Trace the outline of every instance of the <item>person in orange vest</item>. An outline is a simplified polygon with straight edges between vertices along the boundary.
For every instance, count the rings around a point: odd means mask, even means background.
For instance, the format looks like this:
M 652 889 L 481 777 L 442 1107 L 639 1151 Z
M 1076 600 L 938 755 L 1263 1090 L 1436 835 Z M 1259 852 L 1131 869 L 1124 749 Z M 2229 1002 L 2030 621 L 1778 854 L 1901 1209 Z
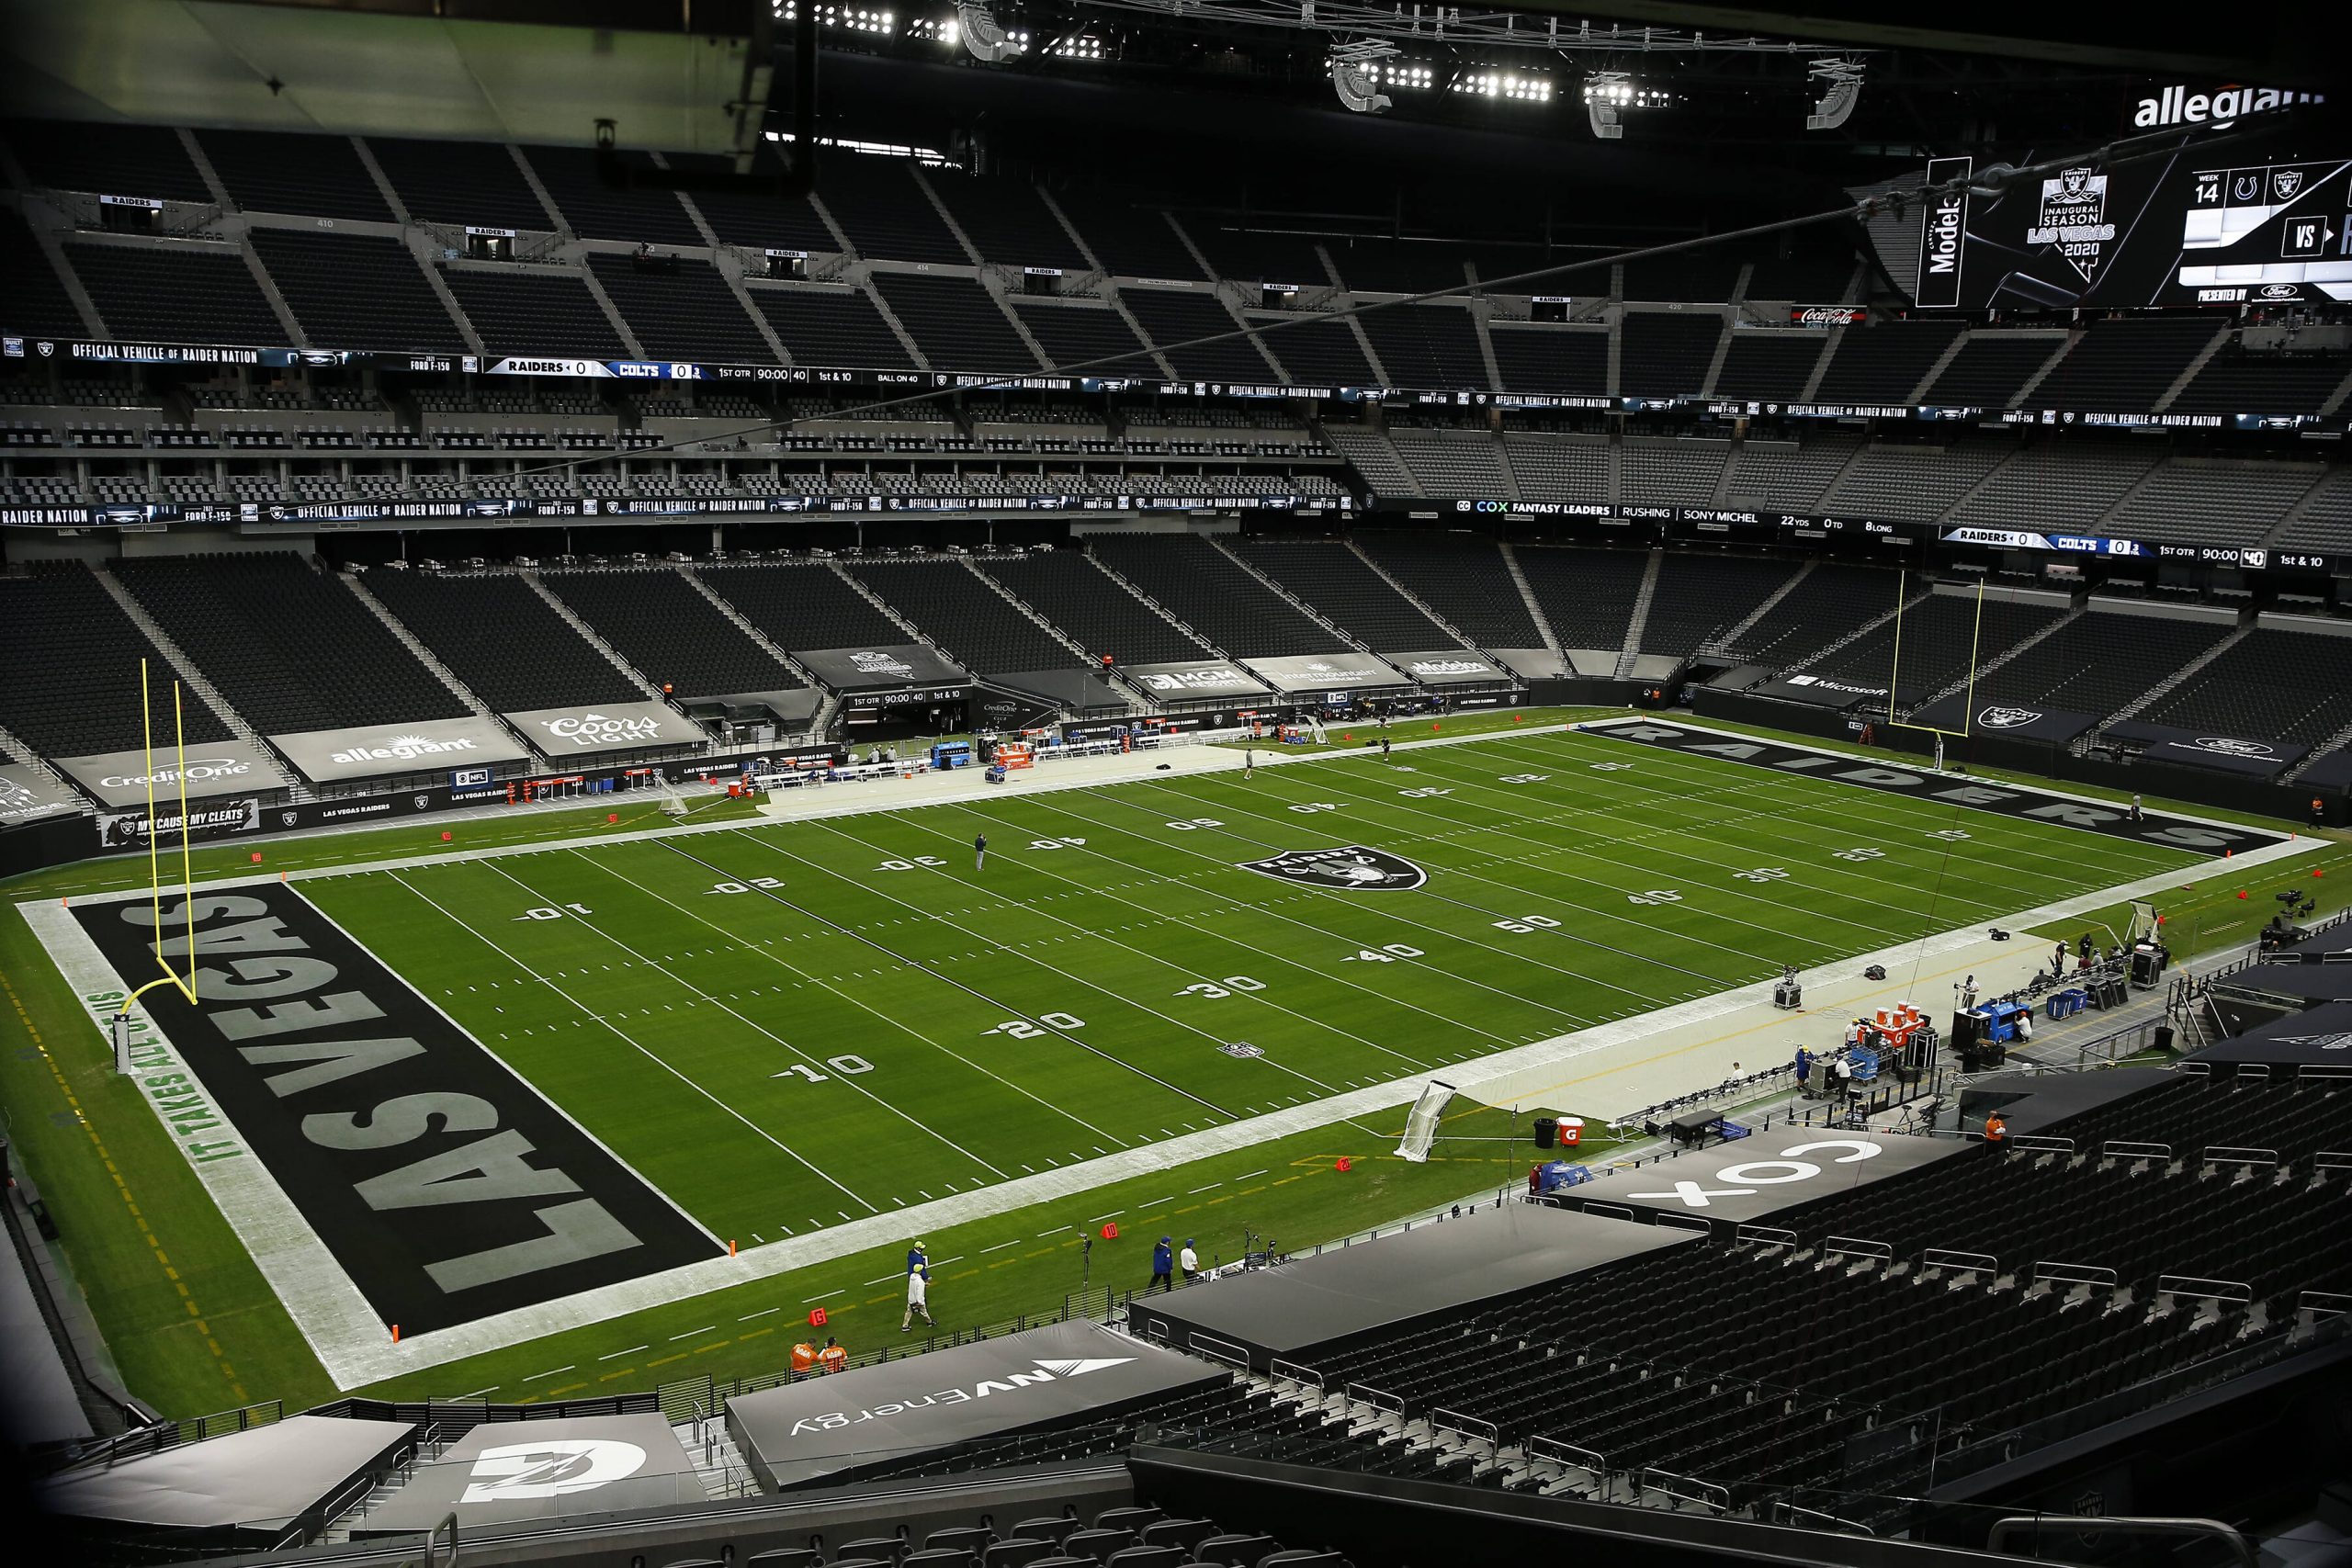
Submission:
M 829 1336 L 824 1348 L 817 1356 L 820 1366 L 820 1375 L 837 1373 L 846 1370 L 847 1352 L 839 1346 L 833 1337 Z
M 795 1378 L 808 1375 L 814 1369 L 818 1357 L 817 1349 L 808 1341 L 794 1344 L 790 1356 L 790 1370 Z
M 1997 1150 L 2005 1145 L 2007 1135 L 2006 1121 L 2000 1111 L 1996 1110 L 1987 1116 L 1983 1132 L 1983 1141 L 1987 1148 Z

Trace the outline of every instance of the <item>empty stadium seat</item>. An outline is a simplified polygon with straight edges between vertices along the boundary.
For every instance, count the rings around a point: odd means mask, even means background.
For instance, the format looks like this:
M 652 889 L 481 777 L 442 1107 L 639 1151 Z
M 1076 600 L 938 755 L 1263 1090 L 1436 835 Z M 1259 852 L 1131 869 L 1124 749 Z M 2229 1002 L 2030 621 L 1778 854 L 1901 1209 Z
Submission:
M 673 689 L 680 700 L 805 688 L 806 682 L 755 642 L 677 572 L 664 569 L 550 571 L 540 580 L 656 688 Z
M 502 572 L 453 575 L 379 570 L 368 575 L 365 585 L 431 652 L 493 711 L 503 713 L 646 700 L 643 694 L 519 577 Z
M 1347 645 L 1265 585 L 1205 540 L 1189 536 L 1097 537 L 1090 547 L 1097 558 L 1214 646 L 1237 658 L 1258 658 L 1347 651 Z
M 1357 555 L 1339 541 L 1295 541 L 1259 538 L 1236 541 L 1236 552 L 1326 617 L 1376 651 L 1407 652 L 1459 647 L 1456 639 L 1400 594 Z

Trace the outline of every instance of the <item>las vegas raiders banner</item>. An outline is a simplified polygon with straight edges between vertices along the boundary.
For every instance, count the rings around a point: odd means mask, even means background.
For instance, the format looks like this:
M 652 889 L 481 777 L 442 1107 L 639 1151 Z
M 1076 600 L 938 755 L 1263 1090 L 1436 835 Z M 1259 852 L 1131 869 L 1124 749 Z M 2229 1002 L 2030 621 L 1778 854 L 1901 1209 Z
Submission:
M 639 1414 L 489 1423 L 476 1427 L 435 1461 L 419 1465 L 396 1494 L 368 1512 L 353 1531 L 355 1540 L 425 1532 L 454 1513 L 461 1531 L 500 1524 L 705 1501 L 708 1495 L 668 1421 L 656 1412 Z
M 1130 1407 L 1164 1405 L 1174 1395 L 1221 1382 L 1228 1376 L 1221 1368 L 1080 1321 L 1057 1325 L 873 1365 L 730 1399 L 727 1405 L 728 1429 L 763 1487 L 775 1492 L 849 1477 L 863 1470 L 896 1463 L 964 1443 L 1061 1425 L 1108 1420 Z
M 1312 850 L 1288 851 L 1266 859 L 1238 863 L 1241 867 L 1272 878 L 1346 892 L 1406 891 L 1420 887 L 1427 880 L 1426 872 L 1417 864 L 1386 852 L 1360 844 Z
M 529 755 L 492 722 L 469 716 L 396 725 L 377 725 L 268 736 L 268 740 L 310 783 L 322 784 L 430 773 L 524 760 Z
M 1972 714 L 1965 694 L 1936 700 L 1911 714 L 1911 722 L 1923 727 L 2052 744 L 2064 744 L 2097 725 L 2098 716 L 2019 705 L 2004 705 L 1980 701 Z

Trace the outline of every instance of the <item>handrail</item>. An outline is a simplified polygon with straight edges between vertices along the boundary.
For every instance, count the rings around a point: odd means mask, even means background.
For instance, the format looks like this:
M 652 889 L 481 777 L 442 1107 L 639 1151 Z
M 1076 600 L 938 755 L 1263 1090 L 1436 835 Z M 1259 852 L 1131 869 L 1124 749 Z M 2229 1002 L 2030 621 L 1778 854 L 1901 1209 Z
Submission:
M 1878 1533 L 1865 1524 L 1817 1510 L 1806 1508 L 1792 1503 L 1781 1502 L 1771 1505 L 1772 1508 L 1785 1515 L 1792 1527 L 1842 1531 L 1874 1537 Z M 1804 1519 L 1819 1520 L 1821 1524 L 1808 1525 L 1802 1523 Z
M 2147 1158 L 2171 1159 L 2174 1156 L 2171 1145 L 2164 1143 L 2108 1140 L 2099 1145 L 2099 1157 L 2133 1159 Z
M 1549 1459 L 1587 1471 L 1598 1478 L 1605 1478 L 1611 1472 L 1606 1457 L 1599 1452 L 1550 1436 L 1536 1436 L 1530 1440 L 1528 1448 L 1531 1454 Z
M 2048 1134 L 2010 1134 L 2007 1141 L 2012 1149 L 2028 1152 L 2047 1152 L 2071 1154 L 2075 1152 L 2075 1143 L 2071 1137 Z
M 1875 1240 L 1840 1236 L 1830 1236 L 1825 1239 L 1825 1255 L 1829 1256 L 1859 1256 L 1874 1257 L 1891 1262 L 1894 1254 L 1890 1244 Z
M 2055 1260 L 2036 1260 L 2030 1277 L 2034 1283 L 2047 1280 L 2055 1283 L 2102 1285 L 2109 1289 L 2115 1288 L 2117 1281 L 2116 1270 L 2110 1267 L 2076 1264 Z
M 1231 1341 L 1195 1329 L 1187 1337 L 1186 1349 L 1247 1371 L 1251 1366 L 1250 1354 L 1245 1348 Z
M 2337 1169 L 2352 1169 L 2352 1150 L 2343 1151 L 2324 1151 L 2316 1152 L 2314 1158 L 2314 1170 Z
M 1343 1392 L 1348 1398 L 1359 1401 L 1378 1409 L 1387 1409 L 1401 1417 L 1406 1410 L 1406 1403 L 1402 1397 L 1364 1384 L 1350 1382 L 1344 1385 Z
M 2159 1275 L 2155 1286 L 2156 1293 L 2203 1299 L 2245 1303 L 2251 1301 L 2254 1293 L 2250 1284 L 2241 1281 L 2186 1276 Z M 2188 1288 L 2199 1286 L 2220 1286 L 2220 1290 Z
M 1745 1242 L 1764 1246 L 1785 1246 L 1793 1247 L 1798 1242 L 1797 1232 L 1789 1228 L 1742 1223 L 1736 1227 L 1733 1238 L 1735 1245 Z
M 1701 1216 L 1664 1211 L 1657 1213 L 1653 1223 L 1657 1227 L 1684 1228 L 1702 1234 L 1713 1234 L 1713 1223 Z
M 1578 1205 L 1584 1213 L 1600 1215 L 1605 1213 L 1607 1217 L 1618 1218 L 1630 1221 L 1634 1218 L 1633 1209 L 1628 1205 L 1587 1201 Z
M 1268 1371 L 1270 1376 L 1284 1378 L 1295 1382 L 1309 1383 L 1319 1392 L 1327 1392 L 1325 1375 L 1317 1370 L 1279 1358 L 1270 1359 Z
M 1454 1432 L 1461 1436 L 1483 1438 L 1490 1443 L 1500 1444 L 1499 1427 L 1493 1421 L 1433 1406 L 1429 1413 L 1429 1421 L 1432 1427 Z
M 2006 1517 L 1994 1524 L 1985 1540 L 1987 1552 L 2040 1558 L 2039 1550 L 2019 1551 L 2007 1544 L 2014 1536 L 2036 1534 L 2050 1527 L 2086 1535 L 2093 1532 L 2147 1535 L 2184 1530 L 2220 1540 L 2247 1568 L 2259 1568 L 2255 1548 L 2240 1531 L 2221 1521 L 2200 1517 L 2109 1517 L 2059 1515 Z
M 2298 1294 L 2296 1311 L 2329 1314 L 2341 1314 L 2352 1311 L 2352 1292 L 2335 1292 L 2306 1288 Z M 2331 1302 L 2341 1304 L 2326 1304 Z
M 1728 1489 L 1723 1485 L 1645 1466 L 1640 1472 L 1638 1483 L 1644 1490 L 1655 1490 L 1679 1499 L 1726 1511 L 1731 1507 Z M 1694 1489 L 1686 1493 L 1664 1483 L 1676 1483 Z
M 1998 1274 L 1998 1260 L 1996 1255 L 1938 1247 L 1923 1248 L 1920 1258 L 1920 1268 L 1958 1268 L 1962 1270 Z
M 2201 1156 L 2206 1164 L 2278 1165 L 2280 1161 L 2278 1150 L 2249 1146 L 2209 1146 L 2201 1151 Z

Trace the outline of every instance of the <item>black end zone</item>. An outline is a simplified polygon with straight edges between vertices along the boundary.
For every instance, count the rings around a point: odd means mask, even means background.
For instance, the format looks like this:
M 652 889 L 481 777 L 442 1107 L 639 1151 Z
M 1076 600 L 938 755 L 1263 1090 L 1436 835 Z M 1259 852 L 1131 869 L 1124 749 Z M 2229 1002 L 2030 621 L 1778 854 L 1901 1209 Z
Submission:
M 2149 812 L 2134 822 L 2127 807 L 2104 805 L 2007 783 L 1996 784 L 1875 762 L 1772 741 L 1661 724 L 1626 723 L 1578 727 L 1581 733 L 1713 759 L 1836 781 L 1872 790 L 1952 804 L 2024 820 L 2039 821 L 2131 840 L 2218 856 L 2282 842 L 2286 834 Z
M 184 972 L 189 917 L 196 933 L 198 1007 L 171 987 L 147 992 L 146 1005 L 198 1081 L 195 1112 L 222 1116 L 271 1173 L 382 1320 L 410 1334 L 447 1327 L 696 1261 L 722 1251 L 716 1241 L 288 885 L 269 885 L 164 902 L 164 956 Z M 150 905 L 89 905 L 73 912 L 119 975 L 137 986 L 158 973 Z M 148 1091 L 159 1095 L 174 1088 L 162 1071 L 142 1076 Z

